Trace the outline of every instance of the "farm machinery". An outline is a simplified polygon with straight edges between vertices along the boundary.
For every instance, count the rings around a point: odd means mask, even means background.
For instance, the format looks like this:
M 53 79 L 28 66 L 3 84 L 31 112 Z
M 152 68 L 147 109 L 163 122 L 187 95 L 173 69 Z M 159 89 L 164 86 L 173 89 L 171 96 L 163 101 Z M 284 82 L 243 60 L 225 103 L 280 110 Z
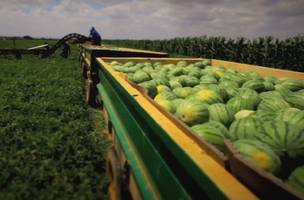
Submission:
M 43 58 L 46 58 L 55 53 L 57 49 L 59 49 L 62 45 L 68 41 L 74 40 L 73 41 L 73 43 L 83 43 L 90 40 L 90 38 L 80 34 L 76 33 L 70 33 L 59 40 L 52 46 L 51 47 L 47 44 L 45 44 L 29 48 L 15 48 L 11 49 L 3 48 L 5 49 L 0 49 L 0 55 L 16 55 L 14 56 L 18 59 L 22 58 L 23 53 L 24 54 L 28 54 L 39 55 Z

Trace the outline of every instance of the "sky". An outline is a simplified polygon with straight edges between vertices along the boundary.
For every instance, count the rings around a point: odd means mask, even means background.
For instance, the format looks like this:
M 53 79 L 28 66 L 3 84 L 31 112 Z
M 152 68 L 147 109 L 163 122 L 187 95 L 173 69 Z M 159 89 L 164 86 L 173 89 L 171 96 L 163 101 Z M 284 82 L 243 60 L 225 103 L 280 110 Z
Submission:
M 101 34 L 102 38 L 111 39 L 166 39 L 175 37 L 198 36 L 223 36 L 235 38 L 241 36 L 252 38 L 270 35 L 281 38 L 290 37 L 304 33 L 304 0 L 0 0 L 0 36 L 20 36 L 29 35 L 35 37 L 44 37 L 59 38 L 69 33 L 77 32 L 81 34 L 88 35 L 91 27 L 94 26 Z

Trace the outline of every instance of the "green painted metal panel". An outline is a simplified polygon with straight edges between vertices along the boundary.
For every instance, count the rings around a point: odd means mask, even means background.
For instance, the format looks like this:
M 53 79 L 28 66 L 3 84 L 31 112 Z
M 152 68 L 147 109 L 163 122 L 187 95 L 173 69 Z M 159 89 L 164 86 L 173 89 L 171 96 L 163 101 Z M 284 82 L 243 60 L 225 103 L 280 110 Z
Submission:
M 146 135 L 148 134 L 142 124 L 138 123 L 137 119 L 135 119 L 129 109 L 128 105 L 126 105 L 124 99 L 121 98 L 118 91 L 113 86 L 105 76 L 100 76 L 101 84 L 98 84 L 97 88 L 102 97 L 104 105 L 108 112 L 111 120 L 115 128 L 115 132 L 121 147 L 126 156 L 140 192 L 144 199 L 155 199 L 160 197 L 162 199 L 190 199 L 190 197 L 181 185 L 164 161 Z

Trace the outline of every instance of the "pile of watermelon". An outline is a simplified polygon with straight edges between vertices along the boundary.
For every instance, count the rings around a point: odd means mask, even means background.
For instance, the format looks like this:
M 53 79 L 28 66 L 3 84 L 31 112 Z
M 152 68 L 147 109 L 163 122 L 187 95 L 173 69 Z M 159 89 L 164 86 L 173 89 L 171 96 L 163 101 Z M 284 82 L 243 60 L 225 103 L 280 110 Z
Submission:
M 289 185 L 297 189 L 304 188 L 304 140 L 304 80 L 279 79 L 272 76 L 262 77 L 256 73 L 249 71 L 241 73 L 219 66 L 210 66 L 209 60 L 205 60 L 191 64 L 183 60 L 173 64 L 163 64 L 159 62 L 129 62 L 122 64 L 116 61 L 110 63 L 114 70 L 127 74 L 127 79 L 132 82 L 147 89 L 149 96 L 165 109 L 191 128 L 197 136 L 213 145 L 222 152 L 224 148 L 224 139 L 230 139 L 242 156 L 254 165 L 275 175 L 280 177 L 288 163 L 295 161 L 294 171 L 286 179 Z M 294 175 L 302 173 L 302 176 Z

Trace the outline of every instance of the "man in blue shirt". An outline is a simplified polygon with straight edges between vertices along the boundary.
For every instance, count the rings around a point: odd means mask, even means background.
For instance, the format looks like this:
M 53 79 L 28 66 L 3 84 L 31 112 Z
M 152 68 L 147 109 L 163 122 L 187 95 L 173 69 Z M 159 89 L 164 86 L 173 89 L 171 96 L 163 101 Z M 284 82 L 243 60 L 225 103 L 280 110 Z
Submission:
M 94 27 L 92 27 L 90 31 L 90 36 L 92 39 L 92 44 L 95 45 L 101 45 L 101 38 L 100 34 L 96 31 Z

